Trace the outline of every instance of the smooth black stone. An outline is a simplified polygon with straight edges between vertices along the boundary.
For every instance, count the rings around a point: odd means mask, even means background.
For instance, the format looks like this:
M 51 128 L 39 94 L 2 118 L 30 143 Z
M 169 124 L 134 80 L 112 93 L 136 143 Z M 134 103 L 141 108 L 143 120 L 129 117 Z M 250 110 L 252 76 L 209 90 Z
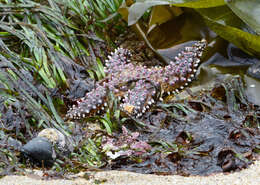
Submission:
M 21 148 L 21 152 L 23 156 L 23 157 L 28 158 L 35 164 L 40 166 L 44 165 L 44 167 L 47 167 L 52 166 L 54 161 L 53 156 L 53 148 L 51 142 L 49 142 L 46 138 L 40 137 L 36 137 L 30 141 Z

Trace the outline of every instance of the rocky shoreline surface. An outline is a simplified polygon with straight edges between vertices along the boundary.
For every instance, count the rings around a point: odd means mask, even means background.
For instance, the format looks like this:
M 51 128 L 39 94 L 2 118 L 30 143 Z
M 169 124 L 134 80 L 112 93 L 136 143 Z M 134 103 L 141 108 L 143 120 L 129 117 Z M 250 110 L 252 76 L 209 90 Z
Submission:
M 148 185 L 146 184 L 153 185 L 161 184 L 168 185 L 172 184 L 183 185 L 234 185 L 260 185 L 260 161 L 258 160 L 252 165 L 247 169 L 241 170 L 240 172 L 228 173 L 221 173 L 215 174 L 208 176 L 195 176 L 185 177 L 177 175 L 164 176 L 158 175 L 144 174 L 140 174 L 131 172 L 121 171 L 109 171 L 91 172 L 87 172 L 88 175 L 86 179 L 86 173 L 80 173 L 73 177 L 69 180 L 62 179 L 58 179 L 42 180 L 43 173 L 40 171 L 36 171 L 32 174 L 25 176 L 7 176 L 1 179 L 0 180 L 0 184 L 9 185 L 26 185 L 30 184 L 37 185 L 53 184 L 58 185 L 70 185 L 93 184 L 116 185 Z

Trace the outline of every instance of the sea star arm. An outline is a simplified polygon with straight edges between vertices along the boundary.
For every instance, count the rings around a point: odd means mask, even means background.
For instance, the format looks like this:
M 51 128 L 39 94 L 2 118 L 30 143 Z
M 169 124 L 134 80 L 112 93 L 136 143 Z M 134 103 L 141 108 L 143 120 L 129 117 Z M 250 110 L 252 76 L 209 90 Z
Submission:
M 167 92 L 169 94 L 174 93 L 178 93 L 186 87 L 184 86 L 188 86 L 190 82 L 192 82 L 195 77 L 199 64 L 201 61 L 201 57 L 204 50 L 207 45 L 206 39 L 202 39 L 202 40 L 189 47 L 185 47 L 185 49 L 176 56 L 174 60 L 168 65 L 164 68 L 164 72 L 161 84 L 162 84 L 162 90 L 163 92 Z
M 128 90 L 124 95 L 121 105 L 121 110 L 122 110 L 132 116 L 139 117 L 148 110 L 153 103 L 155 103 L 156 98 L 157 94 L 157 90 L 158 90 L 155 84 L 154 85 L 151 81 L 145 80 L 139 80 L 137 81 L 136 81 L 133 88 Z
M 110 53 L 112 54 L 110 55 L 109 55 L 107 60 L 105 60 L 105 64 L 106 68 L 105 69 L 105 73 L 110 74 L 118 72 L 123 69 L 124 65 L 125 65 L 130 62 L 130 58 L 132 55 L 129 50 L 122 48 L 118 47 L 120 48 L 115 49 L 115 51 Z
M 107 89 L 104 85 L 102 86 L 98 84 L 96 88 L 95 88 L 91 91 L 87 93 L 85 97 L 81 98 L 76 101 L 76 105 L 73 105 L 72 108 L 69 109 L 66 115 L 66 117 L 70 118 L 71 119 L 79 119 L 84 118 L 91 115 L 94 115 L 100 111 L 104 110 L 107 105 L 107 93 L 108 95 Z

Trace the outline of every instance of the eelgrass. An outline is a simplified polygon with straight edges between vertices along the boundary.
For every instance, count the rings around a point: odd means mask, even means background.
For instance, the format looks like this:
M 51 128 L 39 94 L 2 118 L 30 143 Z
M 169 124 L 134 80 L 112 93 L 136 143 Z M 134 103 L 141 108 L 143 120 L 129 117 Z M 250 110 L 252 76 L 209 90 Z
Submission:
M 117 12 L 116 12 L 122 1 L 118 0 L 56 0 L 40 1 L 22 0 L 10 1 L 0 0 L 0 99 L 1 103 L 0 108 L 3 112 L 0 113 L 0 130 L 4 131 L 3 134 L 6 138 L 14 136 L 10 130 L 5 134 L 5 126 L 2 119 L 6 117 L 6 109 L 13 109 L 14 114 L 23 118 L 22 122 L 16 128 L 16 134 L 15 138 L 25 143 L 39 131 L 45 128 L 53 127 L 56 128 L 66 135 L 70 135 L 70 131 L 65 125 L 64 120 L 57 108 L 52 96 L 53 90 L 58 90 L 60 94 L 64 94 L 69 85 L 68 80 L 74 80 L 67 68 L 68 65 L 78 65 L 76 62 L 81 64 L 91 74 L 99 79 L 104 78 L 104 73 L 102 63 L 98 56 L 92 55 L 91 51 L 95 46 L 95 42 L 109 42 L 106 31 L 107 26 L 119 17 Z M 101 166 L 101 158 L 98 154 L 99 151 L 95 147 L 96 143 L 89 138 L 78 153 L 74 155 L 82 164 L 87 161 L 88 165 Z M 12 151 L 3 148 L 0 152 L 0 176 L 8 174 L 2 170 L 18 162 L 18 159 Z M 100 118 L 98 120 L 104 120 L 111 125 L 110 119 Z M 20 127 L 25 127 L 27 131 L 22 131 Z M 111 135 L 112 129 L 110 132 L 108 125 L 107 130 Z M 87 57 L 92 56 L 91 62 Z M 4 142 L 1 137 L 0 143 Z

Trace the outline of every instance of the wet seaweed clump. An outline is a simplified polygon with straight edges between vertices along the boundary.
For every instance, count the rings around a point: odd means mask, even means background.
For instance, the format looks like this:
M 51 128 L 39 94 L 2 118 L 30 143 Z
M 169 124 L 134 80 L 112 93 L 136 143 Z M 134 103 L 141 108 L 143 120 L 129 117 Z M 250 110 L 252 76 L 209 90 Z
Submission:
M 260 140 L 259 119 L 260 107 L 248 102 L 241 79 L 237 77 L 232 78 L 222 82 L 216 83 L 212 90 L 205 91 L 194 97 L 194 99 L 183 102 L 174 102 L 157 104 L 157 108 L 145 114 L 142 121 L 148 125 L 150 129 L 140 132 L 140 137 L 150 145 L 150 150 L 140 156 L 121 156 L 110 161 L 110 163 L 107 168 L 115 170 L 126 170 L 141 173 L 170 175 L 175 174 L 187 176 L 192 175 L 208 175 L 219 172 L 232 172 L 244 169 L 259 157 Z M 129 128 L 134 128 L 130 124 Z

